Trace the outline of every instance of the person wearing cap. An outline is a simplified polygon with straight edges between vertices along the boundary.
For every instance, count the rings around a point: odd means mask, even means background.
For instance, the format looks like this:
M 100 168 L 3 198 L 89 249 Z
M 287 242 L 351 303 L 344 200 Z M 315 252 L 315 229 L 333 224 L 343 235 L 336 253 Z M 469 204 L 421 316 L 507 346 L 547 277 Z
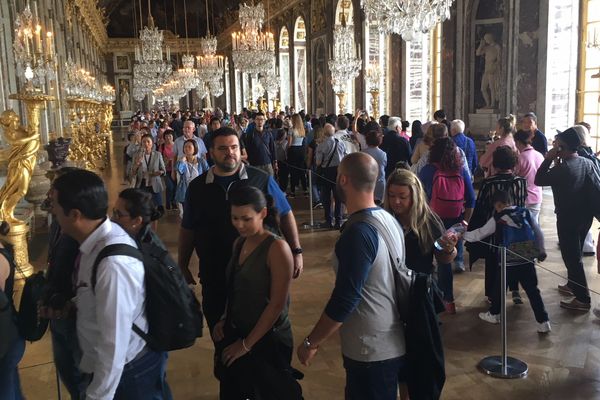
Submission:
M 557 231 L 560 244 L 561 254 L 567 270 L 568 282 L 564 285 L 557 286 L 560 294 L 574 298 L 560 302 L 560 306 L 567 309 L 582 311 L 590 311 L 590 297 L 582 260 L 582 249 L 584 241 L 592 223 L 593 215 L 587 195 L 589 189 L 585 186 L 590 182 L 600 189 L 600 177 L 592 162 L 588 159 L 579 156 L 577 152 L 582 143 L 576 129 L 572 127 L 556 135 L 553 147 L 546 155 L 535 176 L 535 185 L 540 186 L 551 186 L 553 192 L 557 222 Z
M 537 126 L 537 117 L 535 113 L 531 112 L 525 114 L 522 120 L 522 130 L 529 131 L 531 135 L 532 147 L 537 151 L 544 155 L 548 152 L 548 147 L 547 140 L 543 132 L 540 131 Z

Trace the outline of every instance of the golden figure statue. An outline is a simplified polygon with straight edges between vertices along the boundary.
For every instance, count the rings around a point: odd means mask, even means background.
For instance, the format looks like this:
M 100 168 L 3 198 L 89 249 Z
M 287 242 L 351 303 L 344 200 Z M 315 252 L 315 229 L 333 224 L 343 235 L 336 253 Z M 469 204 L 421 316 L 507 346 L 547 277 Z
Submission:
M 7 175 L 5 183 L 0 190 L 0 220 L 8 222 L 11 226 L 17 224 L 24 224 L 26 223 L 14 217 L 14 211 L 17 204 L 27 192 L 32 175 L 36 162 L 36 158 L 40 145 L 40 136 L 38 131 L 29 131 L 20 125 L 18 115 L 12 110 L 7 110 L 0 114 L 0 125 L 4 130 L 4 136 L 11 148 L 0 151 L 0 161 L 8 161 Z

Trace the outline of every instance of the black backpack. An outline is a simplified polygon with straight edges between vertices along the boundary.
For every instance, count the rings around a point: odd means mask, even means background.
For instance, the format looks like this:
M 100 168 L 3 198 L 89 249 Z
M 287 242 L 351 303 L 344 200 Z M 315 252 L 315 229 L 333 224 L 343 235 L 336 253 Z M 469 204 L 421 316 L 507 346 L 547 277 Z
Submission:
M 44 271 L 40 271 L 28 277 L 27 276 L 23 289 L 17 316 L 17 323 L 20 335 L 25 339 L 32 342 L 40 340 L 46 332 L 48 326 L 49 320 L 38 316 L 38 306 L 44 297 L 46 292 L 47 282 Z
M 145 273 L 146 296 L 145 303 L 146 314 L 149 326 L 148 333 L 144 332 L 134 323 L 132 329 L 146 341 L 151 349 L 158 351 L 170 351 L 186 348 L 193 345 L 196 338 L 202 336 L 202 314 L 200 305 L 193 292 L 188 286 L 179 267 L 166 250 L 152 243 L 140 243 L 140 250 L 126 244 L 114 244 L 106 246 L 98 255 L 93 265 L 91 283 L 93 290 L 96 284 L 98 265 L 104 257 L 119 255 L 133 257 L 143 262 Z

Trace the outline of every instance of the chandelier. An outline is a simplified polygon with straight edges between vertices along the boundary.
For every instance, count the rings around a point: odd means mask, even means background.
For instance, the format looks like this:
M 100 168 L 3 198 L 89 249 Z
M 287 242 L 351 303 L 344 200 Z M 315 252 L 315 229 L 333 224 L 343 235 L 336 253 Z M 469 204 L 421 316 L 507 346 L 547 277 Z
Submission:
M 329 60 L 328 65 L 332 76 L 331 81 L 334 91 L 338 97 L 340 114 L 345 113 L 345 89 L 350 81 L 358 76 L 360 72 L 362 62 L 360 56 L 360 50 L 355 49 L 354 34 L 354 26 L 346 24 L 345 14 L 343 14 L 341 24 L 334 26 L 334 42 L 332 58 Z
M 266 89 L 267 94 L 270 99 L 274 99 L 277 95 L 281 83 L 279 73 L 276 67 L 275 62 L 275 58 L 271 58 L 270 67 L 265 72 L 261 72 L 260 76 L 259 81 L 263 88 L 267 88 Z
M 368 21 L 372 22 L 376 22 L 380 32 L 387 34 L 398 34 L 406 41 L 410 41 L 416 38 L 421 33 L 427 33 L 437 24 L 445 20 L 450 18 L 450 8 L 455 0 L 361 0 L 361 5 L 365 12 Z
M 249 6 L 244 3 L 240 7 L 239 13 L 240 31 L 232 33 L 232 57 L 235 67 L 242 72 L 257 76 L 268 68 L 271 58 L 274 58 L 275 52 L 274 38 L 272 32 L 261 32 L 263 26 L 265 13 L 262 3 Z
M 148 94 L 161 85 L 172 72 L 172 67 L 170 63 L 170 51 L 168 47 L 166 49 L 166 60 L 163 56 L 163 32 L 158 30 L 154 23 L 150 10 L 150 3 L 148 0 L 148 26 L 144 26 L 140 32 L 140 40 L 141 46 L 136 46 L 135 51 L 134 78 L 133 96 L 136 100 L 141 101 Z
M 188 91 L 196 87 L 199 83 L 198 72 L 195 67 L 195 56 L 188 54 L 182 56 L 182 68 L 179 68 L 176 73 L 176 77 L 180 82 L 181 86 L 187 89 Z
M 13 47 L 18 73 L 25 78 L 25 87 L 26 91 L 38 90 L 42 88 L 46 79 L 55 80 L 53 32 L 44 30 L 38 17 L 37 7 L 37 3 L 34 2 L 34 12 L 32 13 L 28 3 L 23 11 L 17 15 L 15 23 L 15 35 Z
M 210 92 L 213 96 L 218 97 L 223 94 L 222 80 L 224 75 L 224 57 L 220 55 L 216 55 L 217 43 L 217 38 L 209 34 L 207 37 L 200 39 L 201 55 L 197 57 L 200 81 L 198 87 L 199 92 L 202 93 L 204 89 L 205 84 L 208 85 Z

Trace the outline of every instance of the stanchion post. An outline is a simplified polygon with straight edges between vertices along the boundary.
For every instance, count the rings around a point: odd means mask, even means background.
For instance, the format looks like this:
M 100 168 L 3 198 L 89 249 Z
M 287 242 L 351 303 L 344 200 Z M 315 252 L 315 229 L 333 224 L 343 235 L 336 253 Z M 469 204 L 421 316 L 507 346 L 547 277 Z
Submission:
M 502 352 L 502 361 L 501 365 L 502 369 L 502 374 L 505 375 L 507 374 L 507 337 L 506 304 L 506 289 L 507 285 L 506 280 L 506 247 L 502 246 L 500 249 L 501 282 L 501 296 L 500 294 L 501 304 L 500 316 L 501 322 L 501 330 Z
M 310 223 L 311 227 L 314 227 L 314 220 L 313 199 L 313 195 L 312 174 L 312 168 L 308 168 L 308 175 L 309 195 L 309 201 L 310 219 Z
M 490 356 L 486 357 L 479 362 L 478 367 L 482 372 L 493 377 L 507 379 L 512 379 L 525 377 L 528 372 L 528 368 L 527 364 L 518 359 L 512 357 L 508 357 L 507 340 L 506 300 L 506 268 L 507 260 L 506 255 L 507 248 L 502 246 L 500 250 L 500 289 L 501 308 L 500 313 L 502 352 L 500 356 Z

